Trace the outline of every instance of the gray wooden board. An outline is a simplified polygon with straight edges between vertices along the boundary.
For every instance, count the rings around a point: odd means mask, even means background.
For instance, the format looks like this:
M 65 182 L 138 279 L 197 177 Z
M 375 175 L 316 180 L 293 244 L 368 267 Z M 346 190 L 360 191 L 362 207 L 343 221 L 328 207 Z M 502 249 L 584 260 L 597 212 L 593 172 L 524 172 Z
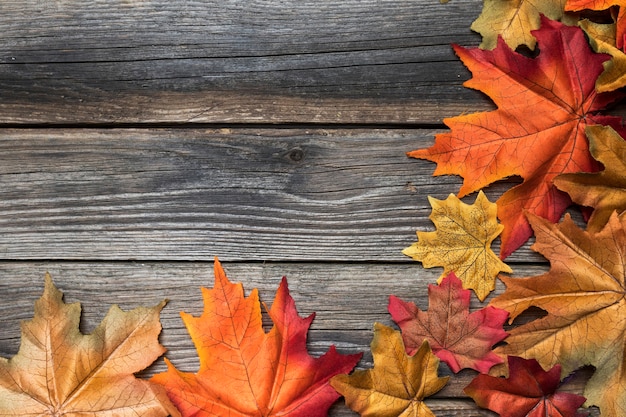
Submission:
M 443 199 L 459 190 L 461 179 L 455 176 L 432 177 L 435 163 L 406 157 L 406 151 L 431 145 L 435 131 L 423 129 L 408 130 L 234 129 L 119 129 L 99 130 L 65 129 L 52 130 L 8 129 L 0 131 L 0 259 L 207 260 L 217 255 L 226 260 L 273 260 L 406 261 L 400 250 L 416 241 L 416 230 L 433 230 L 427 196 Z M 543 261 L 525 245 L 508 260 Z M 501 183 L 485 191 L 493 202 L 511 183 Z M 475 194 L 464 199 L 473 204 Z
M 0 5 L 0 123 L 168 123 L 207 122 L 230 123 L 440 123 L 444 117 L 491 108 L 490 102 L 481 94 L 461 87 L 469 73 L 451 50 L 451 42 L 475 47 L 481 39 L 468 28 L 481 11 L 481 0 L 458 0 L 445 4 L 429 0 L 368 0 L 264 1 L 166 0 L 138 1 L 57 1 L 53 2 L 5 0 Z
M 200 287 L 212 288 L 213 282 L 213 262 L 5 262 L 0 265 L 0 357 L 10 357 L 18 352 L 20 334 L 19 322 L 32 318 L 34 301 L 42 295 L 44 273 L 48 271 L 59 289 L 65 293 L 65 302 L 80 302 L 83 309 L 81 330 L 87 334 L 101 321 L 111 304 L 116 304 L 126 310 L 142 305 L 154 305 L 164 299 L 170 300 L 160 315 L 163 329 L 160 341 L 169 351 L 165 354 L 181 371 L 197 372 L 198 361 L 196 352 L 179 315 L 180 310 L 198 316 L 203 311 Z M 439 271 L 423 269 L 419 263 L 396 264 L 309 263 L 223 263 L 231 282 L 242 282 L 247 295 L 254 288 L 259 288 L 260 300 L 270 305 L 281 278 L 285 275 L 300 315 L 305 316 L 315 312 L 316 316 L 309 333 L 309 352 L 315 356 L 322 355 L 333 343 L 341 353 L 365 352 L 364 356 L 358 367 L 363 369 L 372 367 L 372 358 L 369 350 L 374 322 L 394 326 L 387 309 L 388 297 L 393 294 L 426 310 L 428 306 L 427 285 L 436 282 Z M 465 397 L 462 390 L 477 374 L 467 369 L 454 376 L 442 363 L 439 374 L 451 376 L 449 384 L 428 401 L 438 416 L 476 415 L 484 416 L 492 414 L 480 411 Z M 514 265 L 515 275 L 537 275 L 548 270 L 544 265 Z M 568 392 L 580 392 L 590 372 L 583 372 L 563 387 Z M 483 307 L 493 295 L 502 293 L 504 286 L 498 282 L 497 289 L 483 305 L 472 294 L 471 311 Z M 165 370 L 163 360 L 159 360 L 141 375 L 145 377 Z M 340 403 L 333 409 L 332 416 L 354 415 Z M 271 323 L 266 316 L 263 324 L 269 327 Z

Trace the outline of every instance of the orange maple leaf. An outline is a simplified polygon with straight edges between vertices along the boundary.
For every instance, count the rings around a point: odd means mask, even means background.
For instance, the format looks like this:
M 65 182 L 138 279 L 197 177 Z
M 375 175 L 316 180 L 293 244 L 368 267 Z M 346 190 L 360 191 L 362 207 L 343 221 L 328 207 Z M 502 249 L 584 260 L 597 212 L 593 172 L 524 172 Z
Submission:
M 244 296 L 242 284 L 231 284 L 217 259 L 215 263 L 215 284 L 212 290 L 203 288 L 205 310 L 199 318 L 185 313 L 181 315 L 199 354 L 200 368 L 197 374 L 180 372 L 167 360 L 168 370 L 154 376 L 152 380 L 163 385 L 174 403 L 184 416 L 255 416 L 264 417 L 275 416 L 308 417 L 326 416 L 328 409 L 340 396 L 328 383 L 333 375 L 352 371 L 362 354 L 340 355 L 332 345 L 326 354 L 319 358 L 310 357 L 306 348 L 306 334 L 315 314 L 303 319 L 298 316 L 293 298 L 289 294 L 286 279 L 282 280 L 272 306 L 268 311 L 274 325 L 268 334 L 263 329 L 258 291 L 254 289 L 248 297 Z
M 498 354 L 535 358 L 545 369 L 561 363 L 562 377 L 587 364 L 596 368 L 583 393 L 590 405 L 599 405 L 603 416 L 622 416 L 626 415 L 626 305 L 626 215 L 617 216 L 614 212 L 604 228 L 597 232 L 581 231 L 567 214 L 562 224 L 554 224 L 535 216 L 529 217 L 536 234 L 536 242 L 532 248 L 543 254 L 551 263 L 550 271 L 540 276 L 524 278 L 501 277 L 507 287 L 505 292 L 492 301 L 490 305 L 510 311 L 510 322 L 530 307 L 537 307 L 546 311 L 548 315 L 512 329 L 505 345 L 495 349 Z
M 622 49 L 624 46 L 624 40 L 626 36 L 626 0 L 567 0 L 565 4 L 565 10 L 579 12 L 577 11 L 590 10 L 601 11 L 610 9 L 612 7 L 618 7 L 618 12 L 616 20 L 616 32 L 615 43 L 618 48 Z
M 541 29 L 533 32 L 538 41 L 540 54 L 534 59 L 512 51 L 503 41 L 492 51 L 454 47 L 457 54 L 474 75 L 465 85 L 486 92 L 499 107 L 494 111 L 460 116 L 443 121 L 451 128 L 450 132 L 437 135 L 434 147 L 408 152 L 409 156 L 430 160 L 438 163 L 434 175 L 458 174 L 465 178 L 458 197 L 478 190 L 498 180 L 517 175 L 523 177 L 523 182 L 504 193 L 497 201 L 498 215 L 504 227 L 500 257 L 504 259 L 531 236 L 532 232 L 524 213 L 526 211 L 556 222 L 570 202 L 568 196 L 553 185 L 553 177 L 563 173 L 597 170 L 597 165 L 589 153 L 584 128 L 589 124 L 613 125 L 617 130 L 621 128 L 621 118 L 596 114 L 618 96 L 612 93 L 598 94 L 594 87 L 596 79 L 603 69 L 602 64 L 609 57 L 592 52 L 581 29 L 543 18 Z
M 165 302 L 151 308 L 137 308 L 126 313 L 113 305 L 99 326 L 90 335 L 84 335 L 79 332 L 80 308 L 79 303 L 65 304 L 62 300 L 62 294 L 55 286 L 47 273 L 43 295 L 35 304 L 35 317 L 22 325 L 22 340 L 18 354 L 10 359 L 0 358 L 0 416 L 100 416 L 135 417 L 139 415 L 149 417 L 180 416 L 161 387 L 148 381 L 135 378 L 133 373 L 141 371 L 158 358 L 165 350 L 158 342 L 158 336 L 161 330 L 159 314 Z
M 447 384 L 449 377 L 437 377 L 439 360 L 432 352 L 426 340 L 412 356 L 407 354 L 399 331 L 375 322 L 374 338 L 370 344 L 375 367 L 365 370 L 358 370 L 350 375 L 338 375 L 332 378 L 331 383 L 345 398 L 347 405 L 362 416 L 400 417 L 435 417 L 423 400 L 439 391 Z
M 463 289 L 461 281 L 451 272 L 438 286 L 432 284 L 428 286 L 429 308 L 427 312 L 421 310 L 413 303 L 408 303 L 394 296 L 390 297 L 388 310 L 401 329 L 403 339 L 409 354 L 413 354 L 421 345 L 424 340 L 428 341 L 435 355 L 448 364 L 454 373 L 458 372 L 463 368 L 470 368 L 486 373 L 494 365 L 503 361 L 492 352 L 492 347 L 508 335 L 503 329 L 503 325 L 509 315 L 506 311 L 489 306 L 474 312 L 469 313 L 470 291 Z

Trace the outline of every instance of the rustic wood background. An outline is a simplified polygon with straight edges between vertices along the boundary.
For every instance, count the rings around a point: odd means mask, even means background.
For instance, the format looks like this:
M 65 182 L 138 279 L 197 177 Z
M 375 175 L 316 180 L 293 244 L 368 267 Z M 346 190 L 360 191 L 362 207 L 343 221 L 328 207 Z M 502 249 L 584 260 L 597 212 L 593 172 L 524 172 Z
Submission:
M 480 38 L 468 28 L 482 8 L 481 0 L 454 0 L 444 5 L 435 0 L 128 0 L 2 0 L 0 10 L 0 356 L 10 357 L 18 351 L 21 321 L 32 317 L 33 303 L 42 293 L 44 272 L 49 271 L 68 302 L 81 301 L 84 310 L 83 331 L 91 330 L 114 302 L 126 309 L 170 299 L 162 314 L 162 340 L 174 365 L 191 372 L 197 368 L 197 357 L 178 314 L 182 310 L 196 314 L 202 312 L 200 287 L 213 285 L 212 259 L 218 255 L 231 279 L 260 289 L 262 299 L 270 304 L 281 277 L 286 275 L 301 315 L 318 312 L 310 333 L 310 351 L 317 356 L 334 343 L 343 353 L 366 352 L 360 367 L 371 367 L 369 349 L 374 321 L 392 325 L 386 306 L 390 293 L 427 308 L 426 288 L 442 270 L 428 270 L 400 253 L 416 239 L 415 230 L 432 230 L 427 195 L 442 199 L 459 188 L 459 177 L 431 177 L 435 164 L 407 158 L 404 152 L 432 144 L 434 133 L 446 130 L 442 118 L 494 108 L 485 95 L 461 87 L 470 74 L 453 54 L 450 43 L 477 46 Z M 437 416 L 489 416 L 495 414 L 479 409 L 461 392 L 476 373 L 462 370 L 445 389 L 427 401 Z M 546 261 L 526 246 L 507 259 L 517 276 L 534 275 L 547 269 Z M 341 401 L 331 409 L 331 416 L 356 416 Z M 568 383 L 566 390 L 580 393 L 585 375 Z M 493 202 L 508 184 L 501 184 L 485 190 Z M 161 359 L 144 376 L 165 370 Z M 474 296 L 472 308 L 482 307 Z M 441 374 L 451 374 L 443 364 Z

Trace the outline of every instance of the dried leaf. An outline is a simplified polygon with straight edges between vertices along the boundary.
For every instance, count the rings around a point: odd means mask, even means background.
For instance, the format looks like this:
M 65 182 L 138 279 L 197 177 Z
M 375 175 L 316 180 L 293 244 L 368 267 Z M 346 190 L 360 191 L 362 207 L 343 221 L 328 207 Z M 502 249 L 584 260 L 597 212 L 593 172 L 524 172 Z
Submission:
M 515 175 L 521 176 L 524 181 L 503 194 L 497 202 L 498 215 L 504 227 L 500 257 L 504 259 L 527 240 L 533 233 L 523 212 L 527 211 L 556 222 L 570 203 L 569 196 L 553 187 L 553 177 L 563 173 L 597 171 L 597 164 L 589 152 L 584 129 L 589 124 L 605 124 L 620 129 L 622 119 L 595 114 L 618 96 L 611 93 L 597 94 L 594 87 L 596 78 L 602 71 L 602 64 L 608 57 L 592 53 L 580 28 L 566 26 L 543 18 L 542 28 L 534 33 L 539 43 L 540 52 L 537 58 L 531 59 L 509 49 L 502 41 L 494 51 L 454 47 L 458 54 L 475 76 L 464 85 L 486 92 L 499 107 L 495 111 L 465 115 L 445 120 L 451 131 L 436 136 L 435 145 L 430 148 L 409 152 L 409 156 L 438 162 L 434 175 L 458 174 L 465 178 L 459 193 L 459 198 L 497 181 Z
M 472 288 L 482 302 L 495 287 L 495 279 L 499 272 L 512 272 L 509 266 L 500 260 L 490 248 L 492 241 L 502 232 L 503 226 L 499 225 L 496 218 L 497 206 L 489 201 L 481 190 L 473 205 L 467 205 L 452 194 L 445 200 L 439 200 L 429 197 L 429 201 L 433 209 L 430 218 L 437 228 L 437 232 L 417 232 L 418 242 L 405 249 L 403 253 L 422 263 L 425 268 L 441 266 L 445 269 L 440 277 L 439 282 L 452 271 L 462 280 L 464 288 Z
M 624 47 L 624 41 L 626 34 L 626 2 L 623 0 L 566 0 L 565 7 L 565 11 L 574 11 L 576 12 L 586 10 L 602 11 L 610 9 L 612 7 L 618 7 L 618 14 L 616 20 L 616 33 L 613 39 L 615 40 L 614 44 L 621 49 Z
M 263 329 L 258 292 L 255 288 L 248 297 L 244 296 L 242 284 L 231 284 L 217 259 L 215 265 L 215 284 L 213 289 L 203 289 L 205 309 L 199 318 L 185 313 L 181 315 L 199 354 L 200 366 L 198 373 L 185 373 L 177 370 L 168 362 L 168 370 L 153 377 L 154 381 L 163 385 L 183 416 L 262 416 L 319 417 L 326 416 L 329 406 L 340 397 L 329 384 L 330 378 L 336 374 L 350 372 L 362 355 L 340 355 L 332 345 L 326 354 L 319 358 L 310 357 L 306 348 L 306 335 L 314 316 L 303 319 L 298 316 L 293 298 L 289 294 L 287 282 L 283 279 L 269 313 L 274 325 L 268 334 Z
M 524 278 L 502 278 L 508 288 L 504 293 L 492 301 L 491 305 L 507 310 L 511 315 L 510 322 L 533 305 L 548 312 L 546 316 L 515 328 L 506 340 L 508 344 L 496 349 L 496 353 L 536 359 L 545 369 L 561 363 L 562 377 L 585 365 L 593 365 L 596 369 L 583 392 L 590 405 L 599 405 L 603 416 L 626 416 L 626 366 L 624 354 L 626 349 L 626 296 L 625 278 L 626 260 L 626 215 L 618 216 L 614 213 L 604 228 L 598 232 L 581 231 L 567 214 L 561 224 L 556 225 L 534 216 L 530 219 L 536 234 L 536 242 L 532 247 L 550 260 L 551 270 L 540 276 Z
M 610 127 L 594 126 L 589 126 L 586 130 L 590 143 L 590 150 L 594 158 L 603 164 L 604 170 L 597 173 L 564 174 L 555 178 L 555 185 L 560 189 L 568 193 L 574 202 L 589 207 L 593 207 L 594 211 L 588 221 L 587 230 L 596 232 L 602 229 L 614 211 L 620 213 L 626 210 L 626 141 Z
M 441 390 L 450 378 L 437 376 L 439 359 L 433 355 L 426 340 L 412 357 L 407 355 L 399 332 L 377 322 L 374 327 L 374 336 L 371 346 L 374 362 L 373 369 L 355 371 L 352 375 L 337 375 L 331 381 L 331 385 L 344 396 L 348 406 L 362 416 L 381 417 L 434 417 L 434 415 L 424 403 L 423 399 Z
M 610 92 L 626 86 L 626 54 L 620 49 L 615 46 L 616 24 L 598 24 L 585 20 L 579 22 L 580 27 L 584 29 L 589 38 L 590 45 L 596 52 L 610 55 L 611 59 L 603 63 L 604 71 L 601 73 L 596 82 L 596 90 L 599 92 Z
M 454 373 L 464 368 L 470 368 L 486 373 L 494 365 L 503 361 L 491 351 L 492 347 L 508 335 L 503 329 L 503 325 L 509 315 L 505 310 L 488 307 L 469 313 L 470 291 L 463 289 L 460 281 L 452 272 L 438 286 L 428 285 L 429 303 L 428 312 L 422 311 L 413 303 L 407 303 L 394 296 L 390 297 L 389 312 L 402 331 L 403 340 L 409 354 L 414 353 L 422 344 L 424 340 L 428 341 L 435 355 L 448 364 Z
M 485 0 L 480 16 L 471 24 L 471 29 L 481 34 L 483 39 L 480 48 L 491 50 L 497 46 L 498 36 L 502 38 L 510 48 L 514 50 L 521 45 L 526 45 L 531 49 L 535 49 L 536 41 L 531 31 L 539 29 L 542 15 L 554 20 L 562 19 L 565 0 Z
M 47 273 L 43 295 L 35 304 L 35 318 L 22 324 L 22 340 L 18 354 L 10 359 L 0 358 L 0 416 L 68 416 L 91 415 L 124 417 L 137 416 L 155 417 L 179 414 L 169 401 L 161 387 L 148 381 L 135 378 L 133 373 L 143 370 L 165 351 L 158 341 L 160 330 L 159 314 L 165 302 L 151 308 L 138 308 L 125 313 L 116 306 L 112 307 L 99 326 L 89 336 L 79 332 L 80 304 L 65 304 L 62 300 L 63 295 L 55 286 Z
M 482 374 L 477 376 L 464 390 L 479 406 L 496 412 L 502 417 L 573 417 L 577 415 L 577 410 L 585 401 L 584 397 L 572 393 L 557 392 L 560 383 L 561 367 L 556 365 L 546 372 L 534 359 L 527 360 L 518 357 L 508 356 L 509 378 L 505 379 Z

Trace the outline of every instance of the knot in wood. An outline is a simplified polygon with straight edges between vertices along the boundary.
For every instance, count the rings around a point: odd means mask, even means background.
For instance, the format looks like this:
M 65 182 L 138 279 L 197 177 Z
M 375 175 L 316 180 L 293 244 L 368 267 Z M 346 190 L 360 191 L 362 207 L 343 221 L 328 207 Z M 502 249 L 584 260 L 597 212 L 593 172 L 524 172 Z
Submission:
M 303 150 L 300 148 L 294 148 L 290 150 L 289 150 L 286 155 L 288 159 L 294 162 L 301 162 L 304 158 L 305 155 Z

